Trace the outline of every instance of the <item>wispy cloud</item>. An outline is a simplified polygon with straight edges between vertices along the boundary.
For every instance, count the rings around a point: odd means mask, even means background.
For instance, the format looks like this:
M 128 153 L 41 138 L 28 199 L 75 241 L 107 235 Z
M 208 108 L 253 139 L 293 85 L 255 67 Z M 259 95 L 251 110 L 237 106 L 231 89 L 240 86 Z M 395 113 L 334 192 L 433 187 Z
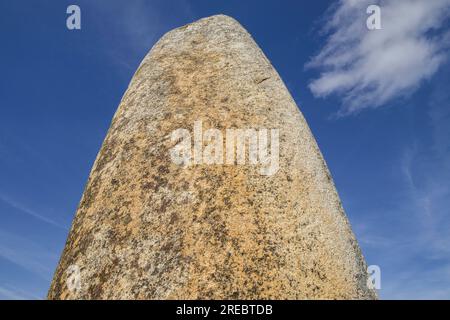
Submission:
M 24 292 L 21 290 L 17 289 L 7 286 L 0 286 L 0 299 L 11 300 L 40 300 L 42 299 L 38 296 L 33 294 L 31 294 L 28 292 Z
M 27 297 L 11 289 L 3 288 L 5 287 L 0 287 L 0 297 L 10 300 L 26 300 L 27 298 Z
M 446 59 L 445 51 L 449 46 L 449 32 L 445 26 L 446 19 L 450 16 L 450 0 L 435 0 L 431 1 L 415 0 L 387 0 L 381 2 L 381 30 L 368 30 L 366 26 L 367 7 L 375 2 L 370 0 L 342 0 L 329 9 L 325 17 L 325 26 L 323 30 L 327 36 L 325 44 L 318 54 L 307 63 L 306 68 L 317 68 L 322 72 L 318 78 L 310 82 L 309 87 L 316 97 L 325 97 L 331 94 L 337 94 L 343 101 L 339 115 L 355 113 L 367 108 L 376 108 L 396 98 L 407 96 L 420 86 L 421 82 L 431 77 Z
M 0 257 L 38 276 L 42 279 L 49 281 L 53 270 L 53 267 L 56 263 L 58 258 L 56 254 L 40 246 L 29 240 L 17 235 L 0 229 Z
M 447 231 L 450 227 L 450 187 L 448 183 L 450 176 L 447 172 L 441 171 L 445 166 L 442 159 L 437 160 L 433 159 L 435 154 L 425 154 L 424 149 L 413 147 L 405 150 L 402 168 L 408 191 L 409 203 L 411 207 L 411 213 L 410 218 L 420 227 L 421 233 L 416 235 L 417 239 L 421 240 L 421 244 L 427 248 L 428 252 L 432 257 L 437 258 L 447 257 L 450 253 L 450 236 Z M 429 177 L 425 177 L 423 169 Z
M 437 77 L 437 83 L 429 100 L 431 104 L 424 106 L 427 110 L 421 110 L 425 116 L 421 117 L 419 133 L 413 137 L 411 144 L 404 148 L 395 171 L 395 179 L 399 182 L 393 205 L 383 203 L 380 209 L 369 208 L 369 210 L 380 210 L 375 213 L 370 212 L 371 219 L 354 225 L 360 243 L 371 252 L 372 263 L 380 264 L 382 268 L 382 285 L 381 296 L 385 298 L 398 299 L 450 299 L 450 293 L 450 214 L 450 144 L 449 140 L 450 102 L 450 93 L 447 88 L 450 75 L 444 67 Z M 423 135 L 424 128 L 428 134 Z
M 405 265 L 403 269 L 395 275 L 395 281 L 383 282 L 384 286 L 382 289 L 383 296 L 384 296 L 390 299 L 419 299 L 423 300 L 432 299 L 443 299 L 448 300 L 450 297 L 450 286 L 448 285 L 450 282 L 450 264 L 444 264 L 438 267 L 427 267 L 422 266 L 418 267 L 413 264 L 409 263 L 409 265 L 405 263 Z
M 136 69 L 140 61 L 162 34 L 172 27 L 170 23 L 175 16 L 194 18 L 191 6 L 188 1 L 178 1 L 171 12 L 164 11 L 159 3 L 151 1 L 139 0 L 131 0 L 126 2 L 114 0 L 107 1 L 101 1 L 89 2 L 89 4 L 101 19 L 97 19 L 101 24 L 98 31 L 105 34 L 105 39 L 108 42 L 103 43 L 108 50 L 106 52 L 110 59 L 121 68 L 123 68 L 128 74 Z
M 8 197 L 4 194 L 0 192 L 0 201 L 2 201 L 11 207 L 19 211 L 35 218 L 43 222 L 51 225 L 55 227 L 67 230 L 67 228 L 51 219 L 40 214 L 35 211 L 16 201 Z
M 450 235 L 448 232 L 450 225 L 450 144 L 448 139 L 450 136 L 449 124 L 450 118 L 450 94 L 445 84 L 439 83 L 430 97 L 430 108 L 428 114 L 432 133 L 430 142 L 416 145 L 411 150 L 405 152 L 408 157 L 404 171 L 409 182 L 411 193 L 411 199 L 415 202 L 421 213 L 420 220 L 424 227 L 427 245 L 434 250 L 435 257 L 449 257 L 450 251 Z

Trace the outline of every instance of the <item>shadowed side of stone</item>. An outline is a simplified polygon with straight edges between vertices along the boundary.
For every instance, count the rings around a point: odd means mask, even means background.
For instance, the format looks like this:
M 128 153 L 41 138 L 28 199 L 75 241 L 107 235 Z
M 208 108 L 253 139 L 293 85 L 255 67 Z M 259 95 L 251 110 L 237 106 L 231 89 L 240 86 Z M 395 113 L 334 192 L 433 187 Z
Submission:
M 365 263 L 342 207 L 326 165 L 308 126 L 278 74 L 248 33 L 232 18 L 218 14 L 169 32 L 158 41 L 142 62 L 135 74 L 119 106 L 93 167 L 48 294 L 49 299 L 331 299 L 365 299 L 376 298 L 374 291 L 368 289 Z M 177 142 L 170 138 L 175 130 L 183 128 L 192 132 L 194 124 L 200 120 L 204 130 L 212 128 L 225 132 L 230 128 L 279 129 L 279 168 L 273 175 L 262 175 L 258 166 L 238 164 L 210 164 L 200 163 L 187 166 L 174 163 L 169 154 Z

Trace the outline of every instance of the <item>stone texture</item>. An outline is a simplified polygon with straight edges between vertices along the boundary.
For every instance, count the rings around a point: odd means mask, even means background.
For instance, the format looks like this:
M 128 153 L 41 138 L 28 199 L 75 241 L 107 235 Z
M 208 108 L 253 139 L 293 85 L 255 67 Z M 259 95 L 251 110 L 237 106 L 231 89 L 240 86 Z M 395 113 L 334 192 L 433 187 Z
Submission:
M 366 265 L 344 212 L 327 167 L 306 122 L 276 71 L 248 33 L 232 18 L 218 14 L 168 32 L 149 52 L 136 72 L 119 106 L 92 170 L 65 247 L 48 294 L 50 299 L 284 299 L 376 299 L 376 293 L 366 287 Z M 195 120 L 203 120 L 203 128 L 280 128 L 280 169 L 272 176 L 262 176 L 256 166 L 242 165 L 197 165 L 185 167 L 174 164 L 168 152 L 174 145 L 170 137 L 172 131 L 181 128 L 192 129 Z M 66 284 L 69 266 L 80 267 L 80 288 L 71 291 Z

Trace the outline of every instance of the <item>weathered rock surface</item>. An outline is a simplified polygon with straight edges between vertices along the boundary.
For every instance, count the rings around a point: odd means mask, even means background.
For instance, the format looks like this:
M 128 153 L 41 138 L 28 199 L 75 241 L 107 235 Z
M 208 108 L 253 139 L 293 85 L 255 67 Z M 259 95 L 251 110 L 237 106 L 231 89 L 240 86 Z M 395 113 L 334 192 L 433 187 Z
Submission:
M 366 287 L 366 266 L 342 207 L 326 165 L 307 124 L 277 73 L 248 33 L 232 18 L 219 14 L 169 32 L 153 47 L 136 72 L 122 100 L 94 165 L 48 294 L 49 299 L 207 299 L 224 298 L 251 299 L 255 298 L 292 299 L 357 299 L 376 298 L 375 292 Z M 178 128 L 192 129 L 194 122 L 200 120 L 206 128 L 279 128 L 279 169 L 274 175 L 261 175 L 257 166 L 224 164 L 180 166 L 171 161 L 170 150 L 176 143 L 171 140 L 171 133 Z M 79 284 L 74 286 L 69 271 L 74 265 L 79 271 Z

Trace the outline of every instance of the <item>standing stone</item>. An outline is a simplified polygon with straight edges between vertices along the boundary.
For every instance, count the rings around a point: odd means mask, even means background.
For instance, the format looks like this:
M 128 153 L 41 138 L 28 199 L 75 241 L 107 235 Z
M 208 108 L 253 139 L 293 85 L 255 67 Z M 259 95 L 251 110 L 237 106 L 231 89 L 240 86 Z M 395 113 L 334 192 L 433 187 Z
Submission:
M 168 32 L 152 49 L 138 68 L 120 104 L 94 165 L 48 294 L 49 299 L 340 299 L 376 299 L 375 291 L 367 289 L 366 264 L 357 244 L 322 156 L 306 122 L 279 76 L 251 37 L 237 21 L 224 15 L 216 15 Z M 193 126 L 201 121 L 203 129 L 218 128 L 225 138 L 225 129 L 279 129 L 279 169 L 273 174 L 261 174 L 260 164 L 207 164 L 203 162 L 177 165 L 170 156 L 177 143 L 171 134 L 182 127 L 192 133 L 194 145 Z M 225 147 L 225 139 L 218 144 Z

